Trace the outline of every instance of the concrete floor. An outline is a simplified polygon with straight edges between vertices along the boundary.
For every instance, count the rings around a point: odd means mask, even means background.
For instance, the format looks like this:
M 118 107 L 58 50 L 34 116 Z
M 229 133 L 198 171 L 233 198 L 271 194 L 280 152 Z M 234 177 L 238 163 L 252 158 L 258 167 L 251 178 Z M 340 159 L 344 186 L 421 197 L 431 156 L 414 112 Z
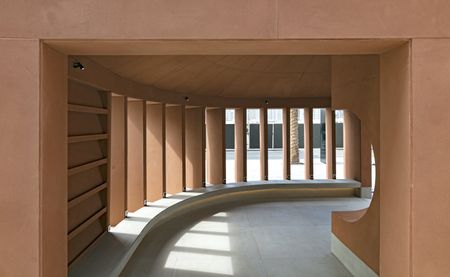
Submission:
M 330 236 L 331 210 L 350 210 L 363 208 L 369 205 L 369 200 L 354 198 L 340 198 L 338 199 L 313 199 L 288 202 L 263 203 L 234 208 L 224 211 L 194 222 L 188 220 L 155 233 L 151 240 L 143 240 L 144 247 L 140 247 L 130 261 L 121 276 L 156 276 L 160 277 L 173 276 L 219 277 L 224 276 L 267 276 L 296 277 L 305 276 L 309 277 L 320 276 L 352 276 L 346 269 L 330 252 Z M 179 225 L 186 226 L 181 231 Z

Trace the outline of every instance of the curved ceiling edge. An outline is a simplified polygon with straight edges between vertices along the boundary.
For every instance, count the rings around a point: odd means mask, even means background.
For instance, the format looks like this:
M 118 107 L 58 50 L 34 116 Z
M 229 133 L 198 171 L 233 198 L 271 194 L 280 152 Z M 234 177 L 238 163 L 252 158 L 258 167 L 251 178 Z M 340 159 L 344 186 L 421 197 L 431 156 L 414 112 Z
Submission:
M 95 87 L 100 90 L 110 91 L 120 95 L 148 101 L 190 106 L 221 107 L 233 108 L 234 107 L 243 107 L 256 108 L 261 107 L 274 108 L 289 107 L 302 108 L 306 107 L 317 108 L 326 108 L 331 107 L 331 97 L 297 97 L 281 98 L 269 97 L 265 98 L 261 97 L 255 98 L 209 96 L 190 94 L 182 94 L 170 91 L 160 89 L 150 86 L 138 83 L 120 76 L 98 64 L 86 57 L 77 57 L 69 56 L 68 69 L 68 78 L 75 81 Z M 84 65 L 84 70 L 72 67 L 72 62 L 76 60 Z

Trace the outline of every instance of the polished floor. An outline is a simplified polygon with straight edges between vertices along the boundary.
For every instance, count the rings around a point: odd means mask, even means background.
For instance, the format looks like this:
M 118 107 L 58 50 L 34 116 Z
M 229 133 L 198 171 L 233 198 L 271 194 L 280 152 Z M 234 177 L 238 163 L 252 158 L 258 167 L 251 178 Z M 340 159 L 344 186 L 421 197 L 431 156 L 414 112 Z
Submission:
M 338 199 L 311 199 L 298 201 L 255 204 L 226 210 L 193 222 L 188 219 L 178 225 L 166 226 L 154 234 L 151 239 L 144 240 L 125 268 L 121 276 L 151 276 L 166 277 L 193 276 L 200 277 L 241 276 L 265 276 L 296 277 L 305 276 L 309 277 L 320 276 L 352 276 L 330 251 L 331 210 L 350 210 L 363 208 L 369 205 L 369 200 L 357 198 L 340 198 Z M 180 224 L 186 227 L 179 231 Z

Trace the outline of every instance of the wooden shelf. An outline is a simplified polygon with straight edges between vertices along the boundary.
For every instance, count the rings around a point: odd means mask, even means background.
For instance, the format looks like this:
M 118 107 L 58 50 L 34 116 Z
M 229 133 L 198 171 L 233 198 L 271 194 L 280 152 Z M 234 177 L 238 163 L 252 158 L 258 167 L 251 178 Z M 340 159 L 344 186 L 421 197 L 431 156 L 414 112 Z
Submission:
M 71 208 L 75 206 L 94 195 L 99 192 L 107 188 L 107 183 L 104 183 L 74 198 L 68 202 L 68 208 Z
M 95 221 L 107 212 L 107 207 L 105 207 L 103 208 L 92 216 L 77 227 L 68 234 L 68 239 L 69 241 L 74 238 L 74 237 L 80 233 L 85 229 L 92 223 Z
M 104 140 L 108 139 L 108 134 L 103 134 L 103 133 L 101 134 L 84 135 L 74 136 L 69 136 L 68 139 L 68 143 L 74 143 L 83 142 L 100 140 Z
M 107 158 L 102 158 L 104 159 L 97 160 L 89 163 L 74 167 L 68 169 L 68 176 L 70 176 L 84 171 L 88 170 L 92 168 L 98 167 L 98 166 L 106 164 L 108 160 Z
M 108 110 L 105 108 L 101 108 L 97 107 L 87 106 L 72 104 L 68 104 L 68 110 L 71 112 L 91 113 L 94 114 L 108 114 Z

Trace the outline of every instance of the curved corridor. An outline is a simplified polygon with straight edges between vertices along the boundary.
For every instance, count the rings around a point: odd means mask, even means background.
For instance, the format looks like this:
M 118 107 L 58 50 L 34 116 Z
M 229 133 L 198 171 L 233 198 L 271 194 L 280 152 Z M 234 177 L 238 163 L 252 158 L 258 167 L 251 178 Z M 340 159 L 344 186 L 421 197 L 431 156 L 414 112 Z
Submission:
M 288 202 L 279 202 L 255 204 L 236 208 L 231 208 L 213 215 L 205 215 L 204 219 L 185 218 L 181 230 L 179 221 L 150 234 L 144 239 L 124 270 L 121 276 L 194 276 L 198 277 L 207 276 L 297 276 L 352 276 L 330 251 L 330 236 L 331 210 L 353 210 L 368 207 L 369 200 L 356 198 L 329 199 L 307 199 Z

